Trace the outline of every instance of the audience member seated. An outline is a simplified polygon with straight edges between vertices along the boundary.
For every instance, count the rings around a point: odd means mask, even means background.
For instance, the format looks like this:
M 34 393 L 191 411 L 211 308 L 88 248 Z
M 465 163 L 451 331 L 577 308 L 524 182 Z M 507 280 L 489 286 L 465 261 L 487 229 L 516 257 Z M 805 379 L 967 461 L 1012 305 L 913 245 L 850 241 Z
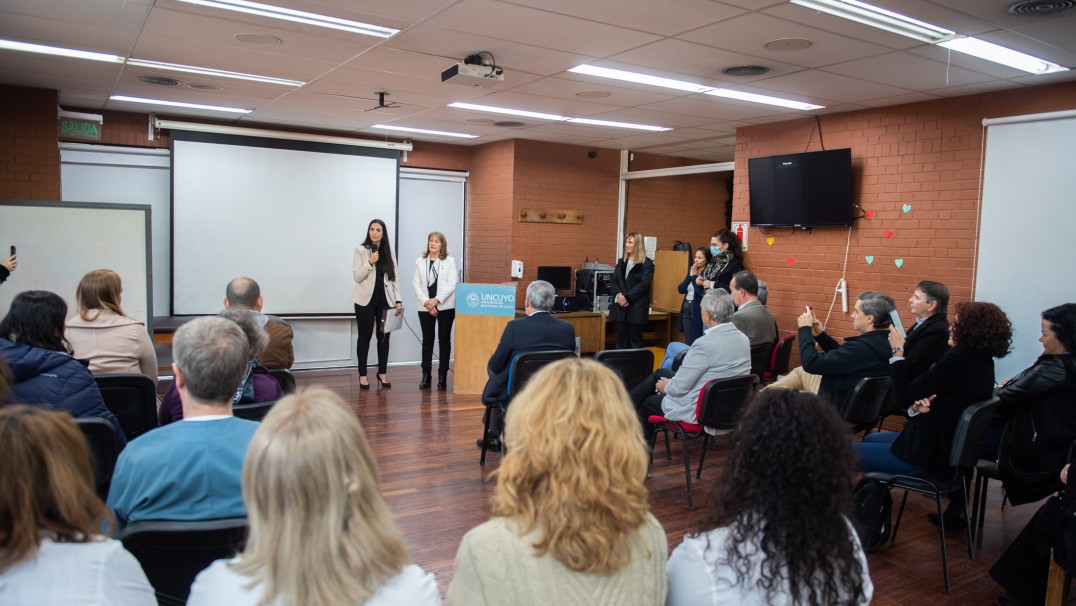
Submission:
M 490 434 L 484 437 L 487 441 L 487 447 L 495 452 L 501 450 L 500 435 L 503 429 L 503 414 L 496 408 L 497 402 L 507 402 L 508 377 L 512 362 L 517 354 L 549 350 L 575 350 L 575 333 L 572 324 L 553 316 L 549 312 L 553 304 L 555 291 L 549 282 L 537 280 L 527 286 L 525 306 L 526 316 L 512 320 L 506 326 L 496 350 L 488 361 L 487 370 L 489 377 L 482 394 L 482 401 L 487 407 L 486 414 L 490 415 Z M 479 438 L 477 446 L 482 447 L 483 438 Z
M 758 279 L 758 292 L 757 296 L 759 301 L 765 306 L 768 300 L 768 286 L 764 280 Z
M 64 410 L 75 417 L 101 417 L 112 423 L 117 432 L 121 445 L 126 444 L 126 439 L 117 419 L 107 408 L 92 375 L 84 363 L 71 356 L 69 344 L 64 337 L 64 320 L 67 313 L 66 302 L 56 294 L 45 291 L 25 291 L 15 297 L 7 314 L 0 323 L 0 355 L 9 365 L 14 381 L 7 401 Z
M 752 348 L 759 346 L 768 345 L 771 349 L 778 336 L 777 324 L 772 314 L 758 299 L 758 281 L 754 274 L 746 269 L 734 274 L 731 280 L 731 295 L 736 306 L 736 310 L 731 320 L 735 327 L 748 337 Z
M 263 350 L 269 338 L 265 330 L 257 324 L 255 317 L 245 311 L 228 309 L 221 312 L 219 316 L 237 324 L 243 331 L 250 346 L 246 373 L 241 384 L 234 394 L 232 405 L 276 401 L 284 395 L 280 385 L 259 362 L 259 352 Z M 184 411 L 177 385 L 173 383 L 164 397 L 158 412 L 159 422 L 161 426 L 184 419 Z
M 786 375 L 762 389 L 783 389 L 797 391 L 801 391 L 813 394 L 818 394 L 821 380 L 821 375 L 808 373 L 800 366 L 792 369 Z
M 1015 505 L 1036 501 L 1060 489 L 1056 472 L 1065 462 L 1069 446 L 1076 437 L 1076 362 L 1073 355 L 1076 351 L 1076 304 L 1068 303 L 1045 310 L 1042 314 L 1040 340 L 1044 351 L 1033 365 L 999 388 L 995 394 L 1001 399 L 999 414 L 1014 417 L 1012 435 L 1007 447 L 1008 455 L 999 467 L 1009 501 Z
M 866 557 L 849 519 L 852 458 L 844 427 L 835 410 L 813 395 L 778 389 L 760 394 L 741 420 L 724 481 L 715 483 L 708 514 L 699 533 L 687 535 L 668 561 L 669 606 L 692 606 L 704 604 L 832 606 L 870 604 L 873 590 Z
M 809 306 L 798 319 L 798 338 L 801 362 L 804 372 L 821 375 L 818 394 L 836 407 L 841 406 L 847 394 L 862 378 L 887 376 L 891 347 L 888 340 L 888 328 L 893 324 L 889 313 L 895 309 L 893 299 L 881 293 L 867 291 L 858 297 L 851 315 L 853 329 L 862 334 L 847 338 L 843 346 L 825 332 Z M 822 349 L 821 353 L 815 348 L 816 342 Z
M 706 383 L 711 380 L 750 374 L 750 345 L 747 337 L 731 323 L 735 307 L 732 297 L 720 289 L 713 289 L 704 296 L 701 303 L 701 314 L 705 332 L 688 350 L 677 372 L 661 368 L 633 388 L 630 395 L 645 432 L 649 433 L 648 416 L 661 415 L 670 420 L 695 423 L 698 397 Z
M 259 326 L 263 327 L 269 335 L 269 342 L 260 356 L 261 364 L 267 368 L 290 368 L 294 362 L 293 340 L 294 334 L 291 325 L 280 318 L 262 313 L 263 300 L 258 283 L 251 278 L 240 277 L 234 279 L 228 284 L 223 302 L 225 308 L 246 311 L 255 317 Z
M 909 378 L 914 378 L 926 372 L 949 348 L 949 324 L 947 318 L 949 295 L 948 288 L 942 283 L 924 280 L 918 283 L 909 301 L 910 309 L 916 321 L 906 329 L 906 337 L 902 346 L 906 373 Z
M 908 420 L 900 432 L 880 432 L 867 434 L 864 442 L 854 444 L 860 469 L 921 477 L 949 473 L 948 461 L 953 434 L 964 410 L 970 405 L 991 398 L 994 382 L 994 358 L 1007 355 L 1011 342 L 1012 327 L 1005 313 L 994 304 L 984 301 L 957 304 L 954 320 L 950 327 L 950 349 L 924 373 L 911 379 L 909 365 L 902 357 L 903 338 L 897 331 L 892 331 L 893 355 L 890 372 L 898 403 L 907 409 Z M 951 496 L 949 507 L 944 515 L 947 528 L 963 528 L 966 522 L 963 505 L 957 492 Z
M 249 534 L 245 550 L 231 561 L 219 560 L 196 577 L 188 603 L 192 606 L 282 604 L 306 605 L 363 604 L 370 606 L 442 604 L 435 579 L 410 561 L 403 536 L 382 497 L 377 463 L 356 416 L 341 398 L 327 389 L 315 389 L 281 399 L 270 411 L 254 435 L 243 470 L 242 489 L 249 520 Z
M 665 565 L 668 546 L 663 528 L 649 512 L 645 481 L 649 455 L 619 376 L 594 361 L 571 358 L 552 363 L 538 372 L 514 400 L 507 414 L 507 451 L 497 475 L 490 520 L 470 530 L 463 538 L 455 560 L 455 573 L 445 599 L 448 605 L 510 604 L 514 606 L 572 604 L 631 606 L 664 604 L 666 593 Z
M 154 592 L 138 562 L 119 542 L 99 535 L 103 527 L 112 526 L 112 516 L 95 493 L 87 448 L 82 434 L 67 414 L 29 406 L 16 405 L 0 408 L 0 505 L 0 603 L 12 605 L 80 604 L 157 605 Z
M 0 357 L 0 406 L 4 405 L 7 401 L 7 397 L 10 392 L 14 380 L 9 367 L 3 357 Z
M 243 460 L 258 423 L 232 417 L 232 399 L 247 370 L 250 347 L 242 330 L 235 322 L 219 317 L 202 317 L 185 324 L 174 334 L 172 367 L 183 410 L 183 420 L 148 432 L 133 441 L 120 455 L 114 473 L 107 502 L 116 517 L 119 527 L 141 520 L 203 520 L 246 516 L 240 485 Z
M 126 315 L 121 306 L 122 286 L 120 276 L 111 270 L 95 270 L 88 273 L 80 280 L 76 292 L 78 313 L 67 320 L 66 336 L 71 345 L 75 358 L 89 360 L 89 370 L 94 374 L 141 374 L 151 378 L 156 386 L 158 379 L 158 363 L 153 344 L 144 324 Z

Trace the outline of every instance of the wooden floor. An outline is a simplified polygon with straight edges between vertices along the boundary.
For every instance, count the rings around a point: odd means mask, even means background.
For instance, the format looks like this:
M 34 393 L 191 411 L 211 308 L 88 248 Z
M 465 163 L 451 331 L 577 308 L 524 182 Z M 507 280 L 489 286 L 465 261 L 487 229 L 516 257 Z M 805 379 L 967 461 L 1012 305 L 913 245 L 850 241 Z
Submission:
M 416 389 L 421 375 L 417 366 L 390 367 L 391 389 L 359 391 L 356 372 L 332 371 L 297 372 L 297 382 L 300 387 L 319 384 L 340 393 L 354 408 L 378 459 L 387 500 L 407 538 L 414 562 L 436 575 L 443 593 L 453 576 L 453 560 L 463 533 L 488 518 L 488 500 L 493 484 L 487 478 L 500 462 L 500 454 L 490 454 L 485 467 L 480 466 L 475 441 L 481 433 L 482 406 L 479 397 Z M 962 604 L 989 605 L 1002 590 L 988 576 L 989 568 L 1039 507 L 1034 504 L 1000 510 L 1000 484 L 993 482 L 990 489 L 983 543 L 974 561 L 968 560 L 964 532 L 947 535 L 952 594 L 944 596 L 937 529 L 926 521 L 926 513 L 933 510 L 933 501 L 911 494 L 896 542 L 869 557 L 870 573 L 875 586 L 874 605 Z M 696 512 L 688 511 L 682 461 L 674 441 L 672 461 L 666 461 L 660 441 L 649 481 L 652 511 L 667 532 L 670 549 L 679 544 L 684 534 L 692 531 L 708 501 L 709 493 L 721 476 L 730 449 L 723 439 L 708 456 L 701 480 L 695 482 Z M 691 444 L 693 472 L 701 442 Z M 894 516 L 900 496 L 895 492 Z

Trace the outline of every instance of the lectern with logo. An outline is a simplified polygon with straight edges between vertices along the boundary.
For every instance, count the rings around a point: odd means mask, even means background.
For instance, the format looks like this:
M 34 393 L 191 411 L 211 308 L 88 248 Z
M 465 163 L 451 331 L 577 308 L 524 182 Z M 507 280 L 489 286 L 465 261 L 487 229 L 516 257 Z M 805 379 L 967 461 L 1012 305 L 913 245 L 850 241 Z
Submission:
M 455 357 L 453 392 L 463 394 L 480 394 L 489 378 L 486 369 L 488 360 L 495 350 L 506 325 L 515 316 L 516 300 L 516 285 L 458 284 L 456 292 Z

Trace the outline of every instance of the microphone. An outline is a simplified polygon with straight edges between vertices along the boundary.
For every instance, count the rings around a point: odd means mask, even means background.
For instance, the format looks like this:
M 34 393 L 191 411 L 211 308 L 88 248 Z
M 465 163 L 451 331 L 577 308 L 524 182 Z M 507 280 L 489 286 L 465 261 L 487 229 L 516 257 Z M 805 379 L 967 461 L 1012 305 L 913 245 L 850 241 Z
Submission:
M 372 253 L 377 253 L 379 248 L 378 244 L 374 243 L 371 244 L 371 249 Z

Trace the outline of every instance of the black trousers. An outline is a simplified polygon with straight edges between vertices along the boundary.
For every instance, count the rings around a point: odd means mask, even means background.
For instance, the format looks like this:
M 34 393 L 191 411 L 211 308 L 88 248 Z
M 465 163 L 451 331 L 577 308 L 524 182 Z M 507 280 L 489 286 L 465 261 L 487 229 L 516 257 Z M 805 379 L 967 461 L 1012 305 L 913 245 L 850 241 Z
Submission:
M 455 314 L 455 309 L 438 310 L 437 317 L 426 311 L 420 311 L 418 315 L 422 334 L 422 347 L 421 368 L 424 375 L 432 374 L 432 359 L 434 344 L 435 324 L 437 329 L 439 368 L 439 376 L 447 376 L 451 354 L 451 332 Z
M 672 378 L 675 373 L 668 369 L 660 368 L 630 390 L 629 395 L 636 410 L 645 436 L 649 438 L 650 428 L 648 421 L 650 415 L 664 415 L 661 405 L 664 395 L 655 392 L 657 382 L 661 378 Z
M 646 324 L 639 324 L 620 321 L 616 321 L 616 327 L 618 342 L 617 348 L 621 349 L 640 348 L 644 347 L 643 342 L 643 334 L 645 330 Z
M 389 355 L 389 345 L 391 334 L 383 332 L 383 324 L 382 319 L 386 310 L 391 308 L 375 304 L 371 301 L 367 306 L 354 305 L 358 331 L 358 336 L 356 348 L 358 363 L 358 373 L 362 376 L 367 375 L 367 366 L 370 341 L 376 330 L 378 365 L 378 374 L 387 374 L 387 363 Z
M 1051 549 L 1055 543 L 1056 538 L 1062 530 L 1062 514 L 1057 500 L 1049 499 L 1034 516 L 989 571 L 990 576 L 1011 595 L 1026 604 L 1042 604 L 1045 600 Z

